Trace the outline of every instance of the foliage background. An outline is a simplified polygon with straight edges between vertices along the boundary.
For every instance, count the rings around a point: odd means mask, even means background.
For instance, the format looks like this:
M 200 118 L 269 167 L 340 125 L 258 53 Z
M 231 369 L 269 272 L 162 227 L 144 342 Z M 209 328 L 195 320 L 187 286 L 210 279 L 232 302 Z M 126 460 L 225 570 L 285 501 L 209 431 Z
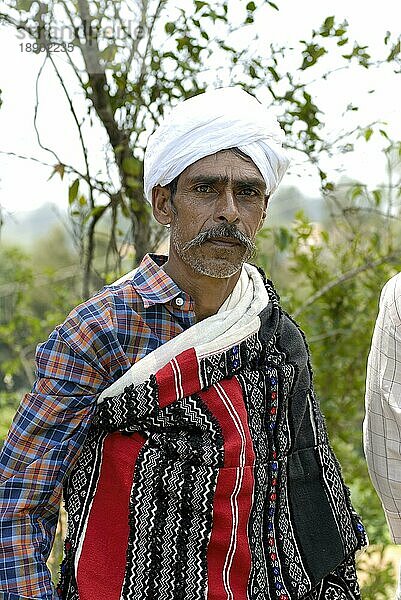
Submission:
M 400 170 L 401 142 L 390 137 L 385 123 L 365 123 L 358 119 L 357 108 L 344 90 L 344 121 L 353 125 L 327 134 L 324 117 L 313 92 L 316 81 L 324 85 L 331 75 L 323 60 L 335 54 L 341 69 L 367 69 L 373 73 L 384 66 L 400 71 L 400 40 L 396 33 L 384 32 L 381 55 L 373 58 L 367 43 L 350 38 L 346 21 L 330 15 L 311 32 L 309 38 L 291 46 L 286 42 L 283 23 L 283 45 L 259 46 L 250 29 L 255 20 L 281 8 L 278 2 L 208 2 L 197 0 L 184 4 L 168 2 L 48 1 L 12 0 L 3 4 L 2 23 L 30 35 L 39 55 L 46 44 L 60 41 L 51 26 L 65 22 L 73 32 L 74 53 L 61 60 L 54 54 L 43 51 L 43 66 L 51 66 L 67 99 L 66 114 L 76 128 L 81 155 L 75 164 L 66 164 L 57 149 L 47 147 L 36 115 L 41 103 L 37 94 L 34 126 L 39 148 L 48 154 L 49 175 L 68 179 L 68 214 L 42 238 L 25 248 L 15 242 L 1 243 L 0 256 L 0 434 L 3 439 L 20 398 L 34 381 L 33 350 L 67 314 L 74 305 L 139 262 L 143 253 L 163 245 L 165 233 L 155 226 L 142 195 L 143 152 L 148 135 L 158 123 L 165 107 L 206 88 L 235 83 L 256 94 L 275 106 L 291 152 L 304 160 L 305 169 L 315 169 L 320 181 L 319 210 L 311 210 L 312 199 L 300 198 L 296 189 L 285 187 L 271 203 L 270 219 L 259 236 L 257 261 L 275 282 L 285 308 L 299 321 L 309 341 L 315 375 L 315 384 L 333 443 L 356 506 L 364 519 L 373 547 L 359 560 L 364 599 L 391 599 L 394 588 L 394 575 L 388 552 L 391 548 L 382 510 L 368 477 L 363 455 L 361 437 L 366 362 L 381 286 L 400 269 Z M 368 143 L 380 137 L 387 166 L 382 184 L 370 190 L 364 181 L 337 180 L 332 161 L 338 154 L 352 153 L 355 143 Z M 96 168 L 90 129 L 94 122 L 105 132 L 103 168 Z M 60 555 L 63 520 L 50 562 L 55 578 Z M 98 34 L 111 22 L 122 27 L 123 39 Z M 279 217 L 278 205 L 287 208 L 286 218 Z M 244 31 L 248 31 L 246 44 L 237 42 Z M 127 31 L 126 23 L 135 23 L 135 29 Z

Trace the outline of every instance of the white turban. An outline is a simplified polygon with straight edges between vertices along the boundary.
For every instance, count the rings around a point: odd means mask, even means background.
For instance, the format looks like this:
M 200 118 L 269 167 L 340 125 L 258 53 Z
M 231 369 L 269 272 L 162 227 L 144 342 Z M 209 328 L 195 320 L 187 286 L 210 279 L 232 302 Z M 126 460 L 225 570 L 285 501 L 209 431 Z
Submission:
M 144 158 L 144 189 L 147 200 L 151 202 L 153 188 L 158 185 L 165 186 L 192 164 L 200 159 L 225 149 L 236 147 L 251 158 L 266 182 L 267 192 L 271 194 L 278 186 L 287 168 L 289 161 L 282 145 L 284 135 L 276 119 L 257 99 L 238 87 L 228 87 L 206 92 L 193 97 L 177 105 L 165 118 L 149 139 Z

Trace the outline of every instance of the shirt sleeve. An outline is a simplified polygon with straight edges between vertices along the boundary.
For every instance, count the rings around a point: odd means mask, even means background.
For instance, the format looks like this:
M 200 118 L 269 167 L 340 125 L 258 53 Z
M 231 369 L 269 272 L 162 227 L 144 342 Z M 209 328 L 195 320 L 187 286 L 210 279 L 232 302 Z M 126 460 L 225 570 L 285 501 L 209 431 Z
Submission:
M 38 378 L 31 392 L 25 395 L 19 407 L 0 455 L 0 599 L 7 600 L 37 599 L 49 600 L 55 597 L 55 591 L 46 562 L 52 546 L 57 520 L 63 481 L 82 447 L 94 410 L 98 393 L 110 383 L 110 377 L 99 355 L 98 349 L 108 346 L 104 334 L 84 321 L 77 312 L 52 333 L 48 341 L 38 347 L 36 357 Z
M 397 274 L 385 285 L 381 295 L 379 311 L 374 330 L 370 352 L 368 359 L 365 402 L 366 410 L 364 425 L 364 448 L 371 479 L 382 502 L 392 538 L 395 543 L 401 543 L 401 274 Z

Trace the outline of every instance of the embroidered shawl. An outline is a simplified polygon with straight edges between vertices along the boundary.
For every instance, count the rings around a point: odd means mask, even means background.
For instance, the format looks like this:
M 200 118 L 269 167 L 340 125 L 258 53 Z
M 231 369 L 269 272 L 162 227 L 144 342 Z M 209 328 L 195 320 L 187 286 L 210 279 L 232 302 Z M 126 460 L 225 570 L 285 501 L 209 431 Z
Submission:
M 67 600 L 295 600 L 304 597 L 367 541 L 362 524 L 354 511 L 336 459 L 329 444 L 325 425 L 313 390 L 308 351 L 302 331 L 281 308 L 271 282 L 265 281 L 254 266 L 247 265 L 232 295 L 216 315 L 198 323 L 144 358 L 101 394 L 96 415 L 80 455 L 65 484 L 64 496 L 68 515 L 68 529 L 59 593 Z

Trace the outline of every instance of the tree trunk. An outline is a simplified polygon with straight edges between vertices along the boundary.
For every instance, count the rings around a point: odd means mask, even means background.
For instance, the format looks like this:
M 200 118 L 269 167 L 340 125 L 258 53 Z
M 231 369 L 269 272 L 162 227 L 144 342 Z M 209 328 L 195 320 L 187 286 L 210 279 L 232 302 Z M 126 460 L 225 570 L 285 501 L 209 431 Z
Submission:
M 135 266 L 139 265 L 144 255 L 149 251 L 153 250 L 151 242 L 152 236 L 151 217 L 148 212 L 144 209 L 140 215 L 140 219 L 136 218 L 134 237 L 135 257 Z

